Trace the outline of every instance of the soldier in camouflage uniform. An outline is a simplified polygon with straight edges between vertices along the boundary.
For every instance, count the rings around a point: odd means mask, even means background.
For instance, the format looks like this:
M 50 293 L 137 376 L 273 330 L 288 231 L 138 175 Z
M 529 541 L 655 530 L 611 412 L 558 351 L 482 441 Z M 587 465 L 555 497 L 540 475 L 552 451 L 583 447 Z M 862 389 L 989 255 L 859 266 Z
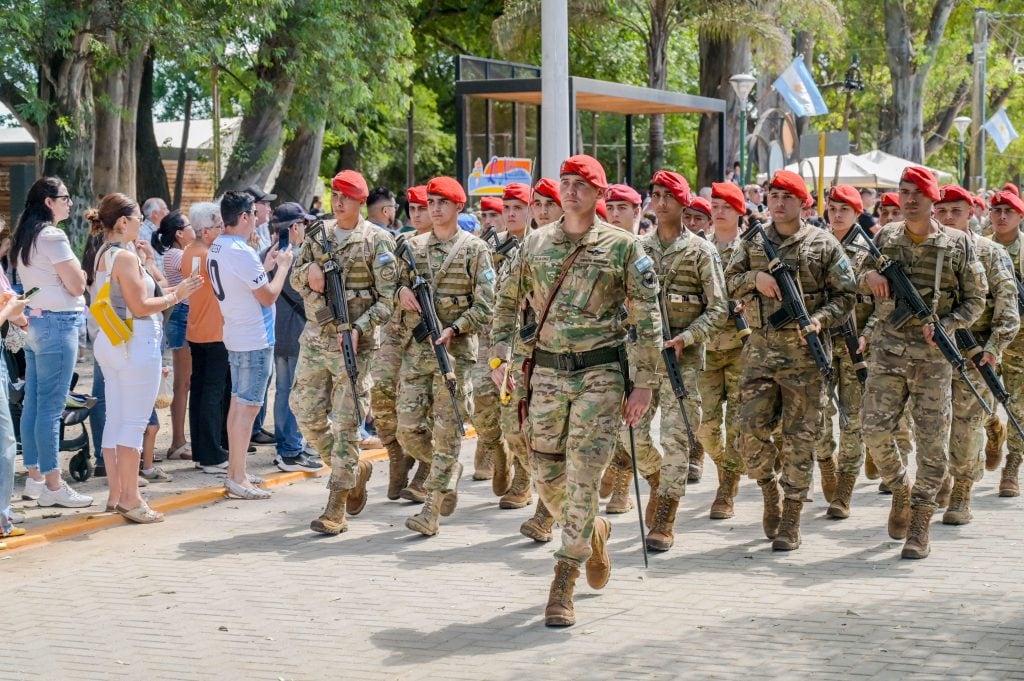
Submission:
M 711 204 L 709 200 L 699 196 L 693 195 L 690 204 L 684 209 L 683 218 L 683 224 L 691 233 L 701 235 L 706 238 L 710 235 L 712 228 Z
M 861 291 L 874 294 L 878 320 L 870 339 L 872 349 L 868 361 L 868 376 L 863 399 L 862 436 L 893 496 L 888 525 L 890 537 L 906 540 L 902 553 L 903 558 L 925 558 L 929 553 L 929 522 L 936 506 L 935 498 L 947 469 L 951 411 L 951 366 L 931 341 L 935 327 L 913 317 L 897 328 L 890 320 L 894 305 L 887 280 L 873 268 L 860 275 Z M 984 267 L 976 258 L 972 242 L 965 233 L 945 229 L 931 218 L 932 203 L 939 199 L 939 189 L 929 170 L 913 165 L 904 171 L 900 185 L 900 198 L 905 220 L 888 224 L 879 231 L 874 240 L 882 254 L 902 264 L 913 284 L 951 337 L 957 328 L 969 328 L 984 311 L 987 288 Z M 917 476 L 912 489 L 906 467 L 901 461 L 892 440 L 899 418 L 909 400 L 917 442 Z
M 533 456 L 535 481 L 541 498 L 562 525 L 562 545 L 556 553 L 555 574 L 545 612 L 547 626 L 568 626 L 574 623 L 573 589 L 581 565 L 585 564 L 589 586 L 603 589 L 611 574 L 607 545 L 611 524 L 597 515 L 599 479 L 612 457 L 620 425 L 625 384 L 622 368 L 624 331 L 618 314 L 623 303 L 631 306 L 637 320 L 637 365 L 635 387 L 625 403 L 625 421 L 635 425 L 648 407 L 657 379 L 661 319 L 657 303 L 658 281 L 651 262 L 634 237 L 594 217 L 598 198 L 608 186 L 602 166 L 592 157 L 579 155 L 562 162 L 560 188 L 564 217 L 528 235 L 521 249 L 515 276 L 502 287 L 494 322 L 492 358 L 505 360 L 499 351 L 510 342 L 521 303 L 516 291 L 525 292 L 541 310 L 533 359 L 536 363 L 529 386 L 528 439 Z M 554 284 L 564 267 L 565 280 L 552 297 Z M 498 384 L 505 378 L 502 365 L 493 372 Z M 550 298 L 550 317 L 543 315 Z
M 726 315 L 726 296 L 721 259 L 715 246 L 683 227 L 683 211 L 692 198 L 686 179 L 671 171 L 659 170 L 652 178 L 651 201 L 658 220 L 658 228 L 640 238 L 646 253 L 652 260 L 661 285 L 662 312 L 667 315 L 671 338 L 664 345 L 675 350 L 684 385 L 688 391 L 685 405 L 690 428 L 695 432 L 701 422 L 701 405 L 698 384 L 704 361 L 704 343 Z M 650 406 L 635 430 L 638 469 L 653 489 L 648 515 L 651 526 L 646 540 L 648 550 L 667 551 L 674 544 L 674 523 L 680 497 L 684 495 L 690 470 L 691 453 L 688 434 L 679 405 L 667 376 L 662 375 Z M 651 439 L 651 424 L 654 412 L 661 405 L 660 435 L 664 456 L 663 460 Z
M 433 227 L 430 233 L 415 236 L 408 240 L 419 274 L 429 282 L 442 332 L 436 344 L 447 347 L 459 389 L 459 409 L 462 414 L 471 415 L 471 373 L 478 351 L 477 331 L 490 319 L 494 300 L 494 273 L 486 243 L 457 227 L 457 218 L 466 201 L 466 195 L 457 180 L 440 176 L 427 183 L 428 204 Z M 411 336 L 404 349 L 398 405 L 398 438 L 405 452 L 420 461 L 431 461 L 431 467 L 425 486 L 427 493 L 422 510 L 405 522 L 407 528 L 428 536 L 437 535 L 440 515 L 451 516 L 457 505 L 457 488 L 463 468 L 458 459 L 461 448 L 461 440 L 452 403 L 428 335 L 421 343 Z M 399 302 L 405 312 L 420 313 L 419 305 L 412 289 L 411 273 L 403 265 L 398 290 Z M 407 330 L 411 331 L 417 323 L 418 314 L 403 315 Z
M 398 274 L 393 241 L 387 232 L 376 228 L 361 217 L 361 208 L 368 195 L 367 184 L 359 173 L 347 169 L 333 178 L 331 199 L 335 220 L 325 223 L 330 253 L 324 253 L 319 244 L 308 238 L 303 242 L 290 277 L 290 283 L 303 299 L 308 321 L 300 339 L 300 352 L 289 402 L 303 435 L 330 463 L 329 498 L 323 514 L 311 523 L 311 529 L 322 534 L 336 535 L 347 530 L 346 513 L 357 516 L 366 504 L 366 484 L 373 470 L 369 461 L 360 461 L 360 436 L 354 401 L 359 400 L 361 414 L 369 407 L 370 361 L 378 346 L 377 329 L 391 317 Z M 333 259 L 344 276 L 345 295 L 358 370 L 358 394 L 354 394 L 341 351 L 341 330 L 335 321 L 322 327 L 316 322 L 315 313 L 326 306 L 324 264 Z
M 378 434 L 388 452 L 389 468 L 388 500 L 403 498 L 422 504 L 426 494 L 423 485 L 429 472 L 430 461 L 419 462 L 413 481 L 409 482 L 409 470 L 417 463 L 414 458 L 404 453 L 397 439 L 397 418 L 396 403 L 399 381 L 399 373 L 405 348 L 410 334 L 402 318 L 408 314 L 397 306 L 391 319 L 383 328 L 381 346 L 374 358 L 372 370 L 371 406 Z M 407 189 L 406 196 L 410 221 L 417 234 L 428 233 L 431 229 L 425 184 Z
M 1002 353 L 1018 333 L 1020 325 L 1016 287 L 1012 263 L 1004 248 L 987 238 L 974 233 L 969 224 L 973 202 L 970 193 L 955 184 L 941 188 L 941 198 L 935 205 L 935 217 L 943 226 L 966 233 L 975 249 L 976 256 L 985 269 L 988 290 L 984 312 L 970 328 L 975 339 L 983 350 L 982 362 L 996 368 Z M 939 508 L 947 507 L 942 519 L 944 525 L 961 525 L 969 523 L 972 518 L 970 502 L 972 486 L 983 477 L 985 468 L 984 457 L 986 413 L 958 373 L 952 381 L 952 420 L 949 443 L 949 468 L 942 489 L 948 493 L 937 495 L 936 503 Z M 995 399 L 985 387 L 978 387 L 991 408 L 995 406 Z M 990 468 L 998 466 L 998 460 Z
M 741 353 L 744 341 L 737 333 L 733 318 L 726 314 L 712 332 L 706 344 L 704 369 L 698 376 L 698 386 L 701 399 L 702 419 L 696 435 L 703 448 L 716 464 L 719 484 L 710 512 L 710 519 L 726 519 L 734 516 L 734 501 L 741 477 L 745 472 L 738 435 L 739 392 L 738 383 L 741 372 Z M 711 211 L 713 232 L 707 236 L 718 252 L 722 262 L 729 263 L 739 243 L 739 221 L 746 211 L 746 203 L 742 190 L 734 183 L 712 183 Z M 729 407 L 727 412 L 723 407 L 726 403 Z
M 1024 213 L 1024 201 L 1011 192 L 1003 190 L 995 194 L 991 200 L 990 218 L 992 230 L 992 240 L 1006 250 L 1011 263 L 1013 274 L 1019 279 L 1024 277 L 1024 238 L 1021 234 L 1020 227 Z M 1004 386 L 1017 405 L 1024 394 L 1024 334 L 1019 334 L 1005 349 L 1001 366 Z M 1024 451 L 1024 442 L 1012 428 L 1007 437 L 1007 455 L 999 486 L 999 497 L 1019 497 L 1018 473 Z M 991 471 L 999 466 L 999 456 L 988 458 L 987 464 Z
M 793 321 L 778 329 L 772 328 L 767 319 L 781 307 L 781 291 L 775 277 L 768 273 L 769 264 L 761 241 L 741 240 L 727 268 L 726 278 L 731 298 L 755 294 L 746 306 L 746 313 L 753 331 L 742 353 L 743 370 L 740 382 L 740 431 L 749 439 L 744 452 L 748 475 L 759 482 L 764 498 L 763 527 L 775 550 L 794 550 L 800 546 L 800 513 L 812 480 L 814 455 L 820 436 L 823 380 Z M 852 310 L 856 294 L 856 282 L 851 264 L 835 238 L 800 219 L 803 204 L 809 197 L 803 178 L 784 169 L 774 174 L 768 191 L 768 206 L 772 221 L 764 230 L 781 259 L 794 270 L 810 319 L 827 353 L 831 350 L 827 330 L 842 321 Z M 785 498 L 782 508 L 775 462 L 781 450 L 781 480 Z M 777 422 L 781 429 L 781 447 L 777 450 L 771 438 Z

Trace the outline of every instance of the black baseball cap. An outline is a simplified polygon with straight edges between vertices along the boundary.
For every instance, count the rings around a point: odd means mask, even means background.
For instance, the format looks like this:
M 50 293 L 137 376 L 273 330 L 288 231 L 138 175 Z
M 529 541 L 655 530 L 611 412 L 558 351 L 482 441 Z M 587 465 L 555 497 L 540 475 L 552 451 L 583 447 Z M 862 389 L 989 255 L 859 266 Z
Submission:
M 316 217 L 306 212 L 301 205 L 295 202 L 286 202 L 276 207 L 272 213 L 271 221 L 275 227 L 279 228 L 289 226 L 294 223 L 301 220 L 313 221 Z
M 271 202 L 277 199 L 277 194 L 270 194 L 263 191 L 254 185 L 251 185 L 244 191 L 252 196 L 255 202 Z

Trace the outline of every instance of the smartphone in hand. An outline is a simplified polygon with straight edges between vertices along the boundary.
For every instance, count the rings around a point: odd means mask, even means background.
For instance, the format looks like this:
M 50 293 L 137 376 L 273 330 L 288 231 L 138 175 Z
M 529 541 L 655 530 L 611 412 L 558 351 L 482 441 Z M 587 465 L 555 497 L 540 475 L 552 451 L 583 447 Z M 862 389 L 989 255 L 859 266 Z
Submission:
M 201 256 L 193 256 L 191 262 L 191 267 L 190 276 L 197 276 L 201 273 L 199 271 L 201 264 Z
M 39 293 L 40 289 L 39 287 L 34 287 L 29 290 L 22 295 L 22 300 L 28 301 L 32 299 L 35 295 Z
M 289 241 L 290 227 L 284 227 L 279 230 L 279 235 L 278 246 L 279 250 L 286 250 L 289 246 Z

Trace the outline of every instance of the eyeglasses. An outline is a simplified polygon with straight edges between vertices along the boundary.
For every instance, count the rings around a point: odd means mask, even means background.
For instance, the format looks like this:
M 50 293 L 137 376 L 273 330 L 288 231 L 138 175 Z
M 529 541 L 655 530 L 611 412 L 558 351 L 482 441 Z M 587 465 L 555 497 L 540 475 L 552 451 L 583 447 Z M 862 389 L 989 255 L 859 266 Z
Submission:
M 135 219 L 141 223 L 144 219 L 143 215 L 139 214 L 131 216 L 134 220 Z
M 179 230 L 180 231 L 191 228 L 192 227 L 191 223 L 187 223 L 180 227 Z
M 54 197 L 54 200 L 63 200 L 67 202 L 70 202 L 71 198 L 70 196 L 65 194 L 66 195 L 58 195 Z

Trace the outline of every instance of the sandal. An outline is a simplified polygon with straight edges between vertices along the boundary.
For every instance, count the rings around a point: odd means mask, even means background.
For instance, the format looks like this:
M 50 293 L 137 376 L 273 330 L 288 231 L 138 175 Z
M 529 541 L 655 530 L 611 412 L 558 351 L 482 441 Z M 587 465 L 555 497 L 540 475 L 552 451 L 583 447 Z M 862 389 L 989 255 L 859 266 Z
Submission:
M 266 483 L 265 479 L 257 475 L 249 473 L 247 476 L 249 482 L 254 485 L 262 485 Z
M 164 515 L 152 509 L 144 502 L 133 509 L 126 509 L 118 505 L 115 507 L 117 512 L 123 517 L 128 520 L 140 524 L 150 524 L 164 521 Z
M 262 500 L 271 498 L 271 492 L 267 490 L 253 487 L 247 487 L 227 478 L 225 481 L 225 495 L 229 498 L 233 498 L 247 500 Z
M 186 460 L 192 460 L 192 452 L 190 442 L 186 442 L 173 450 L 169 448 L 166 455 L 167 460 L 179 459 Z

